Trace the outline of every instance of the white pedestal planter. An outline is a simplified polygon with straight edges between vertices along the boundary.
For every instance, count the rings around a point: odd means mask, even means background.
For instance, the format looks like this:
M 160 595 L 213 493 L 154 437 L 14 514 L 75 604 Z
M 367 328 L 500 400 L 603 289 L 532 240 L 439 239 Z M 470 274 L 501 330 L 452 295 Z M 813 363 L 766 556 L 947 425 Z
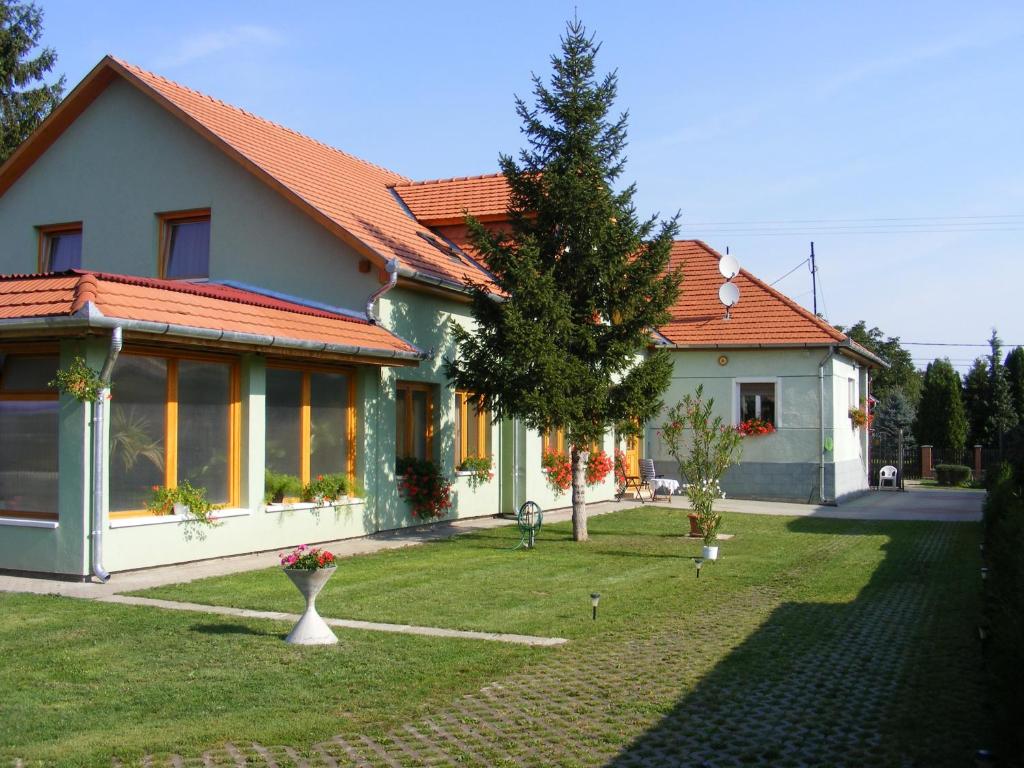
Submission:
M 703 556 L 705 560 L 709 560 L 713 561 L 717 560 L 719 547 L 717 546 L 703 546 Z
M 338 642 L 337 637 L 316 610 L 315 603 L 316 597 L 335 571 L 336 567 L 312 570 L 284 568 L 284 571 L 306 600 L 306 608 L 300 619 L 286 638 L 286 642 L 294 644 L 312 645 L 321 644 L 333 644 Z

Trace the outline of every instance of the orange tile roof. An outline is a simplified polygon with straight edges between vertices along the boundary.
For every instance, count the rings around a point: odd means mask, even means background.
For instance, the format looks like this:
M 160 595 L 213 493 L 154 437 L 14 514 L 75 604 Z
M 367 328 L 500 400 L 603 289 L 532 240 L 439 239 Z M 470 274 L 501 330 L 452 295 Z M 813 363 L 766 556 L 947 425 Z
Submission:
M 464 223 L 464 214 L 467 210 L 482 221 L 506 218 L 509 189 L 505 178 L 501 173 L 468 177 L 457 177 L 446 179 L 396 183 L 394 189 L 420 222 L 433 226 Z
M 718 297 L 719 288 L 725 281 L 717 268 L 721 254 L 700 241 L 674 241 L 669 267 L 682 267 L 684 276 L 681 295 L 672 310 L 672 320 L 658 330 L 671 343 L 681 346 L 814 344 L 823 345 L 845 341 L 847 336 L 744 269 L 733 280 L 740 290 L 740 301 L 732 308 L 730 320 L 724 320 L 725 310 Z
M 5 320 L 80 316 L 90 303 L 108 320 L 168 324 L 189 329 L 247 334 L 254 338 L 240 343 L 261 345 L 256 337 L 267 337 L 264 346 L 301 347 L 303 341 L 352 349 L 353 356 L 418 358 L 419 352 L 415 347 L 382 327 L 356 318 L 221 285 L 188 283 L 77 270 L 62 273 L 0 276 L 0 331 Z M 326 351 L 344 354 L 343 348 Z
M 398 257 L 403 273 L 414 278 L 420 274 L 460 287 L 468 281 L 490 285 L 490 277 L 468 256 L 444 252 L 423 237 L 430 232 L 411 217 L 389 187 L 409 180 L 384 168 L 359 159 L 313 139 L 107 55 L 0 170 L 0 196 L 61 133 L 118 75 L 168 110 L 324 226 L 382 266 L 390 257 Z

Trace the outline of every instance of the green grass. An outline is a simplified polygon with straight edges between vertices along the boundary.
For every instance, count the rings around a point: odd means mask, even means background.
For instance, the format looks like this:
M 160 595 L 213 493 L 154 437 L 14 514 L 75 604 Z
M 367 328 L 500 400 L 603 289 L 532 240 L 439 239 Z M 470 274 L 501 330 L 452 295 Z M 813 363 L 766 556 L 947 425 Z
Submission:
M 808 649 L 831 641 L 844 620 L 910 580 L 942 598 L 942 616 L 920 630 L 920 661 L 911 664 L 906 697 L 893 697 L 895 736 L 927 742 L 930 728 L 946 725 L 945 713 L 964 729 L 963 708 L 979 709 L 950 655 L 968 653 L 975 597 L 967 577 L 976 574 L 976 524 L 899 523 L 727 515 L 722 530 L 737 537 L 722 544 L 722 559 L 695 578 L 691 556 L 699 554 L 700 542 L 678 536 L 688 527 L 683 510 L 648 507 L 591 519 L 591 541 L 572 543 L 568 523 L 545 527 L 534 551 L 507 551 L 519 537 L 507 528 L 344 560 L 317 603 L 324 616 L 566 637 L 573 641 L 557 649 L 342 630 L 338 646 L 302 649 L 282 643 L 288 624 L 38 596 L 0 594 L 0 757 L 66 765 L 108 765 L 112 754 L 129 761 L 148 751 L 193 754 L 225 743 L 292 744 L 300 750 L 335 734 L 379 734 L 445 708 L 446 703 L 520 670 L 575 665 L 632 654 L 637 643 L 666 632 L 706 639 L 691 642 L 685 670 L 670 669 L 691 687 L 716 674 L 754 680 L 782 669 L 789 647 Z M 296 612 L 302 607 L 296 590 L 277 568 L 144 591 L 148 597 Z M 643 727 L 678 705 L 678 688 L 665 700 L 648 699 L 613 685 L 618 715 L 605 737 L 611 743 L 644 742 Z M 954 531 L 956 559 L 922 572 L 913 555 L 927 533 Z M 955 708 L 938 709 L 950 685 L 961 690 Z M 590 619 L 589 593 L 602 592 L 599 621 Z M 654 675 L 679 659 L 651 660 Z M 768 632 L 759 624 L 761 615 L 774 617 Z

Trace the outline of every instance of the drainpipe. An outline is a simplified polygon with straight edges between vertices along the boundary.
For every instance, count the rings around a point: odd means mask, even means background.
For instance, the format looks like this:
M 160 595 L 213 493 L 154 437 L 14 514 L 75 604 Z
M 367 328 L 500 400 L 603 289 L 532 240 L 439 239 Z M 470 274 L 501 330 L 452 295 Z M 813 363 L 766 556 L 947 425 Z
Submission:
M 103 385 L 99 399 L 93 404 L 92 435 L 93 439 L 91 476 L 92 490 L 92 521 L 91 544 L 92 573 L 102 583 L 108 582 L 111 576 L 102 566 L 102 538 L 104 499 L 105 495 L 104 482 L 104 468 L 106 460 L 104 421 L 110 390 L 109 384 L 114 365 L 122 346 L 122 330 L 119 326 L 112 329 L 109 351 L 99 376 Z
M 374 305 L 377 300 L 397 285 L 399 265 L 397 257 L 387 260 L 386 268 L 389 278 L 387 282 L 370 296 L 366 304 L 366 316 L 369 321 L 375 324 L 379 324 L 379 319 L 375 312 Z
M 835 352 L 835 346 L 831 345 L 827 355 L 819 362 L 819 404 L 820 410 L 819 421 L 819 502 L 823 505 L 829 503 L 826 499 L 824 491 L 825 467 L 825 415 L 824 392 L 824 366 L 833 356 Z

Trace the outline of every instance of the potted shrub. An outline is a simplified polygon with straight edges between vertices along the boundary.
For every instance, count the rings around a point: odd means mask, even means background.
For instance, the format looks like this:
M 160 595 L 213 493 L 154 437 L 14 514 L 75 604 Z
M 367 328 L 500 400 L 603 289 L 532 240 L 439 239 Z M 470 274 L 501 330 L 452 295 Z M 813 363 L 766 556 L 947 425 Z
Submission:
M 766 435 L 774 433 L 776 429 L 773 423 L 764 419 L 750 418 L 740 423 L 737 427 L 737 431 L 742 435 L 746 437 Z
M 276 473 L 268 469 L 265 472 L 265 490 L 264 503 L 269 504 L 281 504 L 288 498 L 301 498 L 303 488 L 300 480 L 297 476 L 284 473 Z
M 59 391 L 70 395 L 82 402 L 97 402 L 102 395 L 104 384 L 98 372 L 88 366 L 84 358 L 76 356 L 68 367 L 56 370 L 55 380 L 49 382 L 49 386 L 55 388 Z
M 483 484 L 493 479 L 494 475 L 492 471 L 492 461 L 490 457 L 467 457 L 457 466 L 456 470 L 462 472 L 471 472 L 466 479 L 470 489 L 474 490 Z
M 287 643 L 307 645 L 333 644 L 338 642 L 337 637 L 316 610 L 315 599 L 336 570 L 336 558 L 332 552 L 303 544 L 287 554 L 279 555 L 281 566 L 285 573 L 304 597 L 306 604 L 303 614 L 286 638 Z
M 719 481 L 729 466 L 738 460 L 743 437 L 740 432 L 726 425 L 721 416 L 713 416 L 714 398 L 703 399 L 703 385 L 697 387 L 695 394 L 688 394 L 667 412 L 665 421 L 659 432 L 669 453 L 676 459 L 681 477 L 688 479 L 687 493 L 704 545 L 703 558 L 715 561 L 718 555 L 717 534 L 721 521 L 720 513 L 714 512 L 714 501 L 724 497 Z

